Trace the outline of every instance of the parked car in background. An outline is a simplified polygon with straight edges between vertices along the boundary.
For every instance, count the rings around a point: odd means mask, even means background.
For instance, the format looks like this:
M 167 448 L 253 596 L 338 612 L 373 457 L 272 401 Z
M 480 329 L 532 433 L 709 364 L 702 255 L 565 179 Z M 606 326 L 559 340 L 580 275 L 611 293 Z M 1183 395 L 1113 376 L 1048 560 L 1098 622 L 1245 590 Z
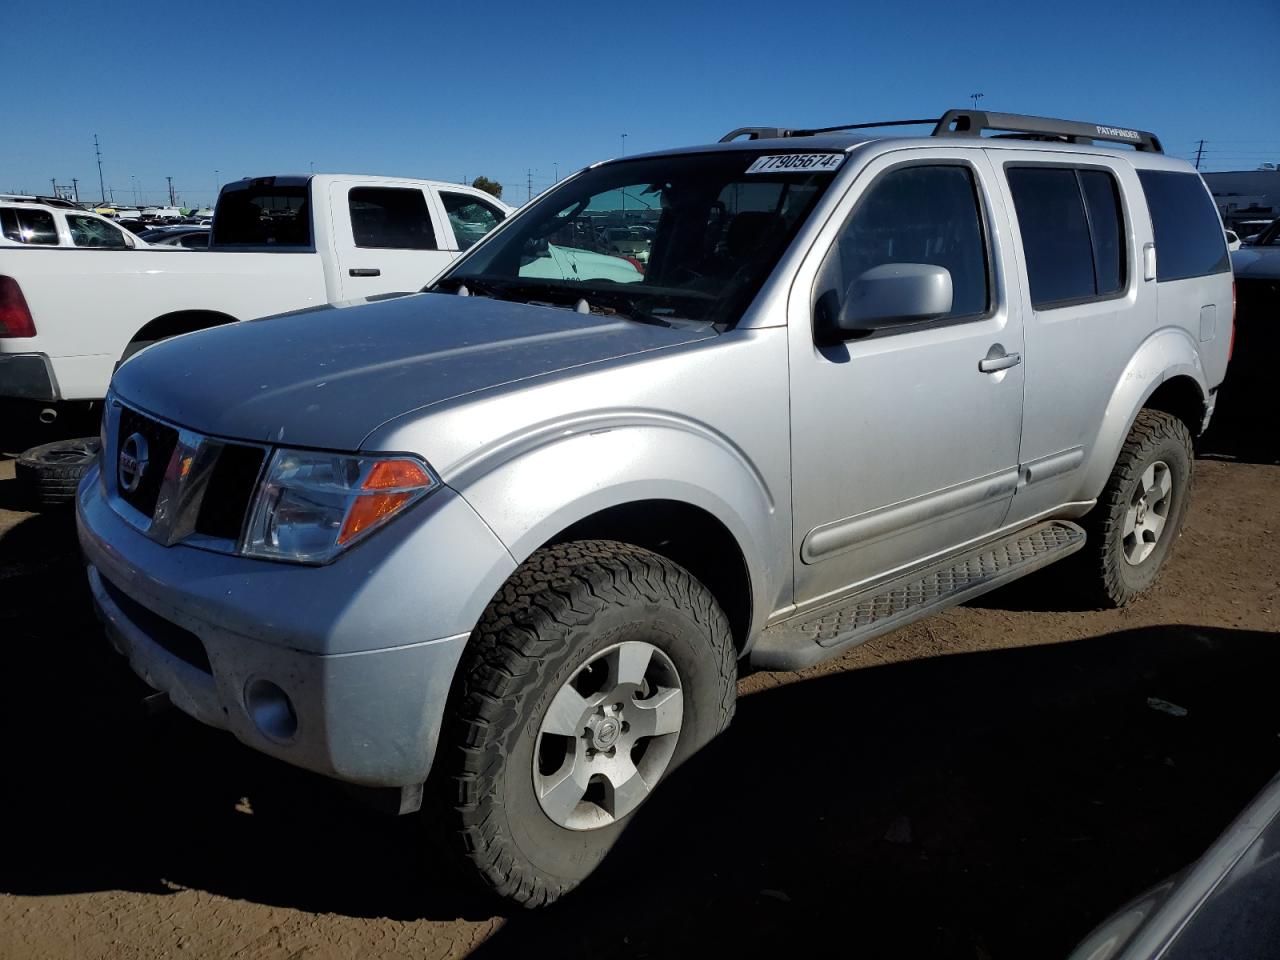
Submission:
M 1280 953 L 1280 862 L 1280 776 L 1272 780 L 1195 864 L 1129 903 L 1082 942 L 1068 960 L 1250 960 L 1274 960 Z
M 420 290 L 486 229 L 505 219 L 510 209 L 488 195 L 468 187 L 430 181 L 354 175 L 255 177 L 223 186 L 210 234 L 209 256 L 179 257 L 180 247 L 165 245 L 134 251 L 148 245 L 98 215 L 25 203 L 7 205 L 4 215 L 14 237 L 0 240 L 0 290 L 5 291 L 0 317 L 0 424 L 54 420 L 68 404 L 78 408 L 103 398 L 115 366 L 156 340 L 205 328 L 340 301 Z M 462 228 L 446 214 L 448 203 L 475 208 Z M 95 252 L 53 251 L 48 247 L 97 245 Z M 97 237 L 93 244 L 77 242 L 76 237 Z
M 1251 336 L 1262 336 L 1263 340 L 1257 342 L 1260 348 L 1263 342 L 1275 344 L 1280 330 L 1280 219 L 1272 222 L 1250 242 L 1231 253 L 1239 308 L 1242 319 L 1252 327 Z
M 0 198 L 0 251 L 16 247 L 33 248 L 66 247 L 125 250 L 144 248 L 147 244 L 101 215 L 87 211 L 67 202 L 52 202 L 47 198 L 9 198 Z
M 1248 245 L 1256 241 L 1261 234 L 1276 221 L 1272 220 L 1249 220 L 1236 223 L 1236 231 L 1241 238 L 1244 245 Z
M 398 790 L 401 812 L 419 809 L 425 788 L 440 791 L 428 810 L 477 878 L 510 900 L 535 907 L 560 897 L 593 871 L 665 776 L 724 731 L 734 713 L 738 661 L 763 669 L 800 669 L 1078 552 L 1082 562 L 1059 576 L 1104 605 L 1126 605 L 1154 583 L 1179 535 L 1193 483 L 1192 440 L 1209 422 L 1229 359 L 1233 286 L 1221 220 L 1196 169 L 1163 153 L 1155 136 L 1126 128 L 963 110 L 946 113 L 927 137 L 747 129 L 714 144 L 598 163 L 551 188 L 466 253 L 422 294 L 207 330 L 157 345 L 119 367 L 105 406 L 102 455 L 78 489 L 77 519 L 92 595 L 113 645 L 180 709 L 281 760 L 351 783 Z M 591 217 L 623 218 L 639 199 L 658 217 L 647 267 L 576 245 Z M 294 200 L 277 185 L 243 199 L 259 210 Z M 689 817 L 746 801 L 729 791 Z M 215 219 L 215 247 L 235 208 L 223 201 Z

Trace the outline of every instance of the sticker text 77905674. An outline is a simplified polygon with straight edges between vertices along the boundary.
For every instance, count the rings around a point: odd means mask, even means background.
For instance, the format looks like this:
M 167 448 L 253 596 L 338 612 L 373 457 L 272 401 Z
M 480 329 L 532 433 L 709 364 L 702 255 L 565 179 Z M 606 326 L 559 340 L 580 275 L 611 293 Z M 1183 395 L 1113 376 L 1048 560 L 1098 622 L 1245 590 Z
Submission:
M 846 157 L 843 153 L 829 153 L 807 154 L 792 153 L 780 155 L 770 155 L 758 157 L 746 170 L 747 174 L 790 172 L 827 172 L 836 170 Z

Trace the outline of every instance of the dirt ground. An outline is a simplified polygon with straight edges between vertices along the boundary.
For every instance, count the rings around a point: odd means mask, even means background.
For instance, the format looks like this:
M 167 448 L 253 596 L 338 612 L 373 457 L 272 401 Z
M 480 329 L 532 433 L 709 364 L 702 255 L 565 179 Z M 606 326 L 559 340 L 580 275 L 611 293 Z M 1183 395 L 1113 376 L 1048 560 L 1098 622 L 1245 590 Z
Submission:
M 0 791 L 0 958 L 211 956 L 255 960 L 307 957 L 666 957 L 687 955 L 924 957 L 992 960 L 1060 957 L 1116 907 L 1193 860 L 1280 766 L 1280 706 L 1274 690 L 1280 664 L 1280 472 L 1275 441 L 1262 451 L 1209 443 L 1184 536 L 1156 590 L 1124 612 L 1072 609 L 1056 568 L 799 675 L 756 674 L 742 681 L 739 717 L 729 734 L 685 768 L 646 806 L 594 882 L 549 911 L 501 914 L 461 889 L 435 855 L 417 818 L 390 818 L 353 805 L 341 789 L 257 755 L 173 711 L 149 718 L 141 707 L 143 689 L 105 643 L 90 611 L 68 518 L 17 512 L 11 463 L 0 463 L 0 696 L 5 776 Z M 1151 708 L 1148 697 L 1181 705 L 1184 717 Z

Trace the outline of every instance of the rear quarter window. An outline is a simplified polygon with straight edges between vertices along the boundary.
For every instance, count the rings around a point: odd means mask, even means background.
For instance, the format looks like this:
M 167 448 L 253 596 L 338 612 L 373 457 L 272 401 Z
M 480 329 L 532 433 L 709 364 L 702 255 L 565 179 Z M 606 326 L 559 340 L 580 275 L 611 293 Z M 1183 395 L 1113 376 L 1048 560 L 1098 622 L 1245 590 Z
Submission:
M 1169 171 L 1138 170 L 1138 175 L 1145 194 L 1152 221 L 1156 249 L 1157 281 L 1167 281 L 1210 275 L 1230 271 L 1230 262 L 1221 222 L 1206 187 L 1198 174 Z
M 52 214 L 45 210 L 33 209 L 0 208 L 0 233 L 13 242 L 31 245 L 58 245 L 59 241 L 55 220 Z

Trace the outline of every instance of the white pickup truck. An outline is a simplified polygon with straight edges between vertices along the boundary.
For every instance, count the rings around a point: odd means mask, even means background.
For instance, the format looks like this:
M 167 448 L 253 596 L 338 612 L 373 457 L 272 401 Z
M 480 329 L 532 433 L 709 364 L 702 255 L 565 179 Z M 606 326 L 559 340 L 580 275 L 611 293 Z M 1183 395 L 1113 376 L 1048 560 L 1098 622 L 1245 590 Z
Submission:
M 117 363 L 153 342 L 189 331 L 332 303 L 421 289 L 456 257 L 505 218 L 511 210 L 491 196 L 469 187 L 430 181 L 355 175 L 253 177 L 225 185 L 219 195 L 209 252 L 171 248 L 81 247 L 40 242 L 39 233 L 10 230 L 0 242 L 0 425 L 31 428 L 102 399 Z

